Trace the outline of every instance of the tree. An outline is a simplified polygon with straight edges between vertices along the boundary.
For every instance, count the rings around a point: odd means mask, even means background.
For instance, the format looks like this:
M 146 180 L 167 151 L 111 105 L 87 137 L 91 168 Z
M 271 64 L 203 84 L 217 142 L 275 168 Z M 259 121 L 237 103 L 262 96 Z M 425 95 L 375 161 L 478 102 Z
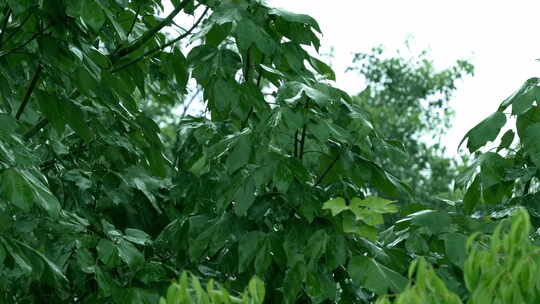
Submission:
M 452 202 L 447 209 L 406 208 L 397 203 L 408 196 L 408 187 L 385 168 L 377 154 L 393 150 L 393 143 L 369 122 L 364 111 L 349 95 L 331 86 L 334 74 L 329 66 L 306 52 L 303 47 L 319 48 L 319 26 L 312 17 L 269 8 L 260 0 L 173 0 L 174 9 L 161 18 L 161 1 L 97 0 L 0 1 L 0 298 L 2 303 L 157 303 L 170 290 L 193 291 L 202 299 L 217 293 L 211 282 L 220 282 L 226 301 L 234 301 L 247 286 L 245 301 L 261 302 L 261 290 L 255 275 L 265 282 L 265 303 L 374 302 L 377 296 L 403 291 L 408 284 L 406 265 L 420 255 L 435 266 L 450 291 L 467 297 L 462 276 L 466 236 L 473 231 L 492 232 L 501 212 L 487 213 L 488 217 L 472 216 L 480 192 L 486 201 L 496 200 L 510 188 L 498 170 L 508 161 L 501 156 L 483 156 L 480 176 L 472 181 L 462 202 Z M 197 86 L 201 89 L 207 113 L 178 120 L 175 134 L 163 133 L 153 118 L 182 104 Z M 536 162 L 535 128 L 519 118 L 518 134 L 524 136 L 523 164 L 527 172 Z M 493 137 L 493 127 L 502 124 L 499 113 L 468 133 L 469 147 L 477 148 Z M 528 95 L 508 101 L 534 119 L 536 108 Z M 193 26 L 175 33 L 177 17 L 193 17 Z M 189 271 L 196 277 L 171 284 L 184 271 Z M 200 280 L 210 287 L 205 291 L 198 287 Z M 393 213 L 398 220 L 383 224 Z M 536 188 L 532 182 L 525 185 L 528 190 Z
M 322 301 L 354 298 L 362 279 L 346 268 L 349 260 L 372 246 L 383 214 L 397 210 L 390 201 L 365 196 L 364 189 L 376 187 L 389 198 L 398 195 L 402 186 L 376 162 L 367 142 L 379 137 L 345 93 L 331 86 L 332 70 L 323 62 L 309 55 L 302 46 L 319 47 L 318 24 L 311 17 L 269 8 L 259 1 L 173 1 L 174 9 L 164 18 L 158 17 L 161 1 L 45 1 L 1 2 L 0 70 L 2 97 L 0 121 L 2 228 L 0 243 L 2 301 L 11 303 L 38 302 L 128 303 L 155 302 L 180 270 L 188 270 L 201 277 L 218 280 L 233 290 L 242 290 L 254 273 L 266 280 L 268 302 Z M 164 144 L 157 124 L 142 110 L 150 101 L 171 108 L 184 100 L 190 80 L 201 87 L 208 111 L 206 116 L 188 117 L 179 123 L 175 142 Z M 170 34 L 176 16 L 195 15 L 194 26 L 175 35 Z M 377 292 L 399 289 L 407 280 L 389 267 L 399 285 L 389 284 Z M 193 41 L 189 47 L 182 47 L 178 41 Z
M 447 155 L 444 147 L 439 144 L 450 126 L 453 115 L 450 100 L 456 88 L 456 82 L 466 75 L 473 75 L 474 66 L 465 60 L 458 60 L 454 66 L 437 71 L 425 50 L 416 56 L 404 57 L 399 53 L 395 56 L 388 56 L 382 47 L 376 47 L 369 54 L 355 53 L 354 66 L 347 69 L 356 71 L 365 78 L 366 88 L 352 99 L 369 115 L 370 121 L 381 136 L 387 139 L 392 145 L 389 150 L 393 153 L 380 153 L 379 161 L 391 172 L 411 186 L 414 191 L 416 201 L 433 206 L 437 201 L 437 196 L 451 193 L 453 183 L 459 173 L 460 163 Z

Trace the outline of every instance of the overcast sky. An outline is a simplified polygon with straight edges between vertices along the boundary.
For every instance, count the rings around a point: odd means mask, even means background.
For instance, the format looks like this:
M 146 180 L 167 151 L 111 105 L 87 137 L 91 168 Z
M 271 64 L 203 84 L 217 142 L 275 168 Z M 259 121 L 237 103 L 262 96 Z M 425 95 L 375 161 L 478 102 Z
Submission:
M 334 47 L 335 51 L 332 63 L 337 75 L 337 86 L 354 95 L 361 87 L 360 79 L 352 73 L 344 73 L 345 68 L 351 63 L 353 52 L 367 52 L 374 46 L 381 44 L 390 50 L 404 47 L 404 41 L 409 37 L 413 36 L 412 45 L 415 50 L 429 49 L 436 66 L 443 67 L 451 65 L 457 59 L 470 59 L 475 66 L 475 76 L 464 80 L 459 86 L 452 103 L 456 112 L 452 128 L 447 137 L 445 143 L 450 153 L 455 152 L 460 140 L 468 130 L 497 109 L 500 102 L 518 88 L 528 77 L 539 76 L 540 63 L 534 60 L 540 57 L 540 1 L 518 0 L 506 1 L 490 0 L 455 0 L 451 1 L 429 0 L 371 0 L 367 1 L 353 0 L 266 0 L 270 6 L 310 15 L 318 21 L 323 32 L 321 52 L 328 51 L 330 47 Z

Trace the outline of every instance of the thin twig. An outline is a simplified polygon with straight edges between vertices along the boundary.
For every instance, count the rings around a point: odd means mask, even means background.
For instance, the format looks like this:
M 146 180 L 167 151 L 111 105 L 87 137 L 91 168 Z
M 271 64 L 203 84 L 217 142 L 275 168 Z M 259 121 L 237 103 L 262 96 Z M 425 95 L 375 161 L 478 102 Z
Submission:
M 164 49 L 168 47 L 191 34 L 192 32 L 198 25 L 206 14 L 209 9 L 208 7 L 207 7 L 201 16 L 193 26 L 186 32 L 178 37 L 163 45 L 154 48 L 133 59 L 122 65 L 114 68 L 109 72 L 113 73 L 117 72 L 127 67 L 140 61 L 146 57 L 156 52 Z
M 198 95 L 199 95 L 202 90 L 202 89 L 199 88 L 195 93 L 190 99 L 187 104 L 184 108 L 180 118 L 184 118 L 190 106 Z
M 126 35 L 126 38 L 130 38 L 129 37 L 133 30 L 137 20 L 139 16 L 140 10 L 142 6 L 142 5 L 139 4 L 137 8 L 136 13 L 134 18 Z
M 248 121 L 254 110 L 254 107 L 252 106 L 249 111 L 246 117 L 242 123 L 241 128 L 242 129 L 244 129 L 247 124 Z M 259 74 L 257 80 L 257 87 L 260 88 L 260 86 L 262 78 L 262 70 L 263 69 L 259 68 Z M 265 55 L 262 55 L 261 60 L 261 64 L 263 64 L 265 59 Z
M 250 49 L 252 48 L 248 48 L 246 52 L 245 60 L 244 75 L 244 82 L 248 82 L 249 81 L 250 63 Z
M 34 136 L 44 127 L 49 123 L 48 119 L 44 118 L 43 118 L 35 125 L 23 135 L 24 140 L 28 140 Z
M 307 124 L 304 124 L 302 131 L 300 142 L 300 151 L 299 158 L 302 159 L 303 159 L 304 153 L 305 141 L 307 128 Z
M 11 9 L 12 8 L 8 8 L 3 21 L 1 30 L 0 35 L 0 47 L 1 47 L 3 36 L 4 35 L 7 28 L 7 25 L 12 12 Z
M 135 42 L 122 49 L 119 50 L 117 56 L 116 54 L 116 59 L 118 59 L 136 51 L 138 49 L 154 36 L 158 32 L 163 28 L 171 23 L 174 18 L 186 7 L 191 0 L 183 0 L 169 15 L 158 24 L 154 27 L 146 32 L 139 38 L 135 40 Z
M 298 132 L 299 134 L 298 129 L 295 133 L 294 138 L 294 150 L 293 155 L 294 157 L 298 157 Z
M 322 181 L 333 167 L 339 159 L 340 158 L 340 154 L 338 153 L 336 157 L 332 162 L 325 170 L 322 174 L 318 179 L 314 185 L 313 187 L 317 187 Z
M 37 85 L 41 71 L 43 69 L 41 65 L 39 65 L 34 74 L 30 84 L 27 90 L 23 100 L 15 116 L 16 119 L 19 120 L 27 105 L 29 101 L 33 91 Z

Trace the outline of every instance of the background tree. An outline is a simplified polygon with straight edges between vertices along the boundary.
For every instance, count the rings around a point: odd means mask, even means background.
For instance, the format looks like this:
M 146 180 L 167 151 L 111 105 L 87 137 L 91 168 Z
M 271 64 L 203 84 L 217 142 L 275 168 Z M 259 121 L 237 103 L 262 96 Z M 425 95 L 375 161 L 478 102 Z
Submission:
M 368 116 L 378 133 L 390 143 L 389 153 L 378 151 L 379 160 L 387 169 L 413 189 L 417 202 L 434 205 L 437 201 L 437 196 L 453 193 L 453 183 L 459 173 L 459 168 L 464 162 L 448 156 L 444 147 L 440 144 L 451 123 L 454 114 L 450 102 L 458 81 L 468 75 L 473 75 L 474 66 L 465 60 L 458 60 L 454 66 L 437 71 L 426 50 L 415 56 L 404 56 L 400 53 L 394 56 L 387 54 L 382 47 L 376 47 L 369 53 L 356 53 L 354 60 L 355 65 L 347 69 L 357 72 L 364 77 L 366 88 L 353 99 Z M 382 145 L 375 145 L 376 149 Z

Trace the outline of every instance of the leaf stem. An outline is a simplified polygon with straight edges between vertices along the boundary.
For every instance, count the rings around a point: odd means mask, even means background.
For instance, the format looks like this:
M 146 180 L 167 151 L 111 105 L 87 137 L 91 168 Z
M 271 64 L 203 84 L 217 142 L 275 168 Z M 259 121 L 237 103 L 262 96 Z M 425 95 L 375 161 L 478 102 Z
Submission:
M 124 48 L 120 49 L 115 57 L 118 59 L 136 51 L 138 49 L 154 36 L 158 32 L 163 28 L 171 23 L 174 18 L 184 9 L 191 0 L 183 0 L 169 15 L 158 24 L 154 27 L 146 32 L 140 37 L 131 44 Z
M 340 157 L 340 155 L 339 152 L 335 158 L 325 170 L 322 174 L 318 179 L 314 185 L 313 187 L 317 187 L 322 181 L 333 167 L 339 159 Z
M 23 135 L 24 140 L 28 140 L 34 136 L 44 127 L 49 123 L 48 119 L 44 118 L 43 118 L 35 125 Z
M 154 48 L 133 59 L 122 65 L 114 68 L 109 72 L 113 73 L 117 72 L 125 68 L 142 60 L 147 56 L 164 49 L 169 46 L 175 43 L 191 34 L 192 32 L 198 25 L 206 14 L 209 9 L 208 6 L 201 16 L 193 25 L 190 29 L 183 34 L 176 38 L 163 45 Z
M 299 131 L 298 130 L 295 132 L 294 139 L 294 151 L 293 155 L 294 157 L 298 157 L 298 135 Z
M 128 31 L 126 35 L 126 38 L 130 38 L 129 37 L 133 30 L 137 20 L 139 16 L 140 10 L 142 6 L 142 5 L 139 4 L 137 8 L 136 13 Z
M 304 153 L 305 141 L 307 128 L 307 124 L 304 124 L 302 131 L 300 142 L 300 151 L 299 158 L 302 159 L 303 159 Z
M 29 101 L 33 91 L 37 85 L 41 71 L 43 69 L 41 65 L 39 65 L 34 74 L 30 84 L 27 90 L 23 100 L 20 106 L 19 107 L 17 112 L 15 116 L 16 119 L 19 120 L 27 105 Z
M 249 111 L 246 117 L 242 123 L 241 128 L 242 129 L 244 129 L 247 124 L 248 121 L 254 110 L 254 107 L 252 106 Z M 262 78 L 262 71 L 259 67 L 259 74 L 257 80 L 257 87 L 260 88 L 260 86 Z M 265 59 L 265 55 L 263 54 L 261 58 L 261 64 L 263 64 Z

